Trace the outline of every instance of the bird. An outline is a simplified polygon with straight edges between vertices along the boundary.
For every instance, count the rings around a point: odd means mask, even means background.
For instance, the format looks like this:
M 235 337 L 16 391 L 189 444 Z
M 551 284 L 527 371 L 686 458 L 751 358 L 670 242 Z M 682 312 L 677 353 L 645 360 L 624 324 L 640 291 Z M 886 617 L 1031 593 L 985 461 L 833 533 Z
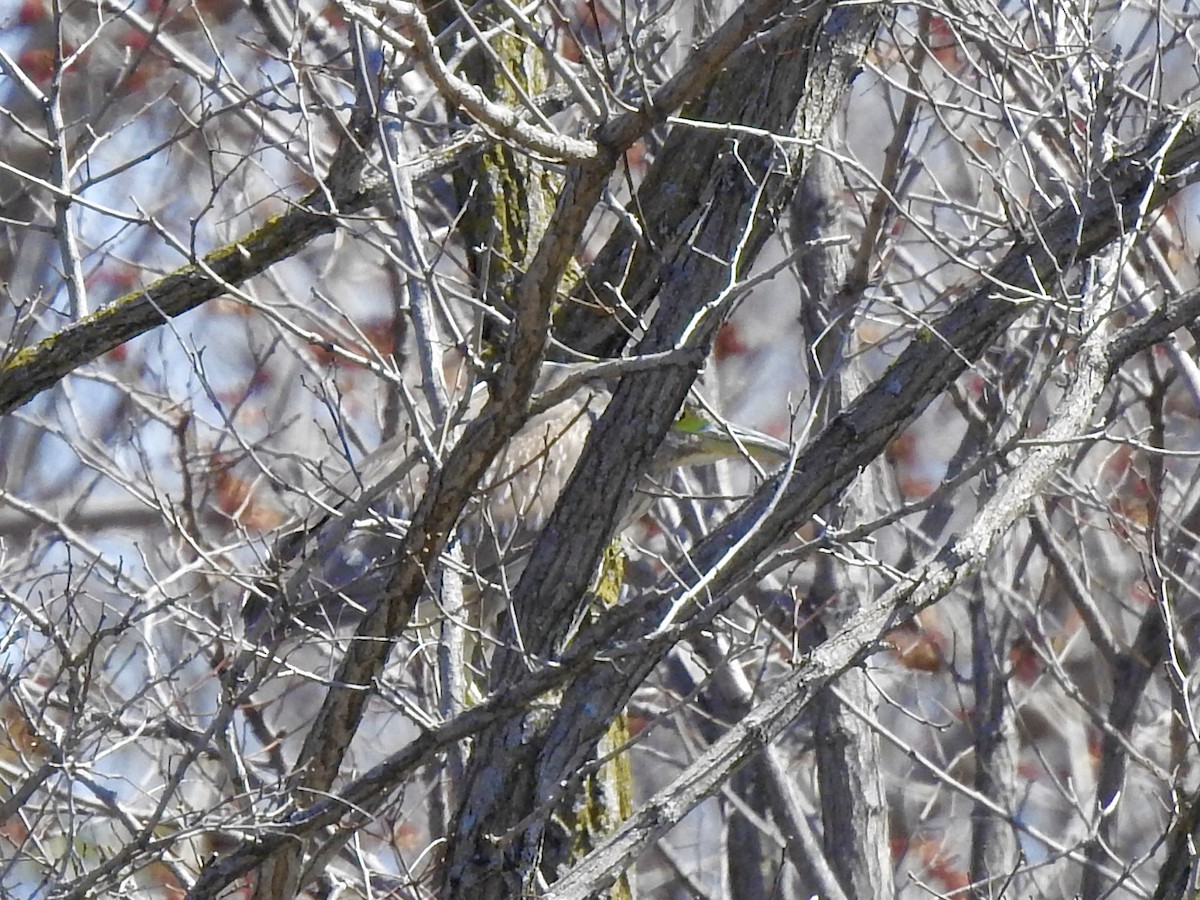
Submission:
M 402 431 L 342 473 L 316 496 L 312 512 L 283 530 L 268 561 L 267 572 L 243 597 L 242 617 L 247 637 L 257 643 L 277 642 L 307 630 L 327 634 L 356 624 L 379 600 L 396 571 L 406 526 L 426 486 L 428 467 L 415 436 Z M 514 582 L 575 467 L 591 428 L 607 406 L 611 394 L 606 386 L 589 381 L 568 399 L 530 418 L 495 458 L 461 519 L 454 538 L 460 550 L 465 597 L 500 594 L 496 581 Z M 647 511 L 654 501 L 654 485 L 677 469 L 744 455 L 768 465 L 787 460 L 790 446 L 764 433 L 715 420 L 689 401 L 677 415 L 618 529 L 618 534 Z M 564 371 L 554 371 L 539 380 L 541 392 L 564 380 Z M 480 410 L 487 397 L 485 387 L 471 397 L 468 412 Z

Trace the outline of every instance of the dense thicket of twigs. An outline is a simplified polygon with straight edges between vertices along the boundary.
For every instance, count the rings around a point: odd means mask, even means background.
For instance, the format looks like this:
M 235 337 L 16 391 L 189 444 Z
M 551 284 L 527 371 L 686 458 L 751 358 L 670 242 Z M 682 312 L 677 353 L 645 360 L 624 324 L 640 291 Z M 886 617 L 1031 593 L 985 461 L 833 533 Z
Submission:
M 0 8 L 0 720 L 0 894 L 16 897 L 872 897 L 1181 897 L 1195 894 L 1200 792 L 1195 658 L 1200 646 L 1200 389 L 1195 181 L 1200 180 L 1197 23 L 1191 3 L 939 2 L 923 5 L 792 2 L 348 0 L 294 6 L 283 0 L 27 0 Z M 339 503 L 395 542 L 375 605 L 339 625 L 246 629 L 243 600 L 276 601 L 278 536 Z M 495 461 L 532 416 L 605 386 L 569 483 L 533 487 L 559 499 L 518 560 L 484 571 L 477 548 L 511 537 L 515 524 L 481 518 Z M 734 459 L 661 477 L 659 502 L 622 531 L 632 501 L 688 394 L 713 416 L 772 433 L 793 448 L 781 467 Z M 416 487 L 399 520 L 380 521 L 348 470 L 397 434 L 411 440 L 371 477 Z M 299 561 L 331 552 L 313 528 L 287 544 Z

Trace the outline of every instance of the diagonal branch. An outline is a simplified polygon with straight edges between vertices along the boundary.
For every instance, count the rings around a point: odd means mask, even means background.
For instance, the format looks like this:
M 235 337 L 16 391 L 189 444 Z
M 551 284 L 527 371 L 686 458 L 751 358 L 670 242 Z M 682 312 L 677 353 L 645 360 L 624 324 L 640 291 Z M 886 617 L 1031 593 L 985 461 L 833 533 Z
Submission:
M 120 297 L 77 322 L 8 357 L 0 366 L 0 416 L 13 411 L 76 369 L 132 339 L 198 307 L 305 248 L 313 239 L 335 230 L 339 215 L 355 214 L 385 199 L 386 191 L 376 188 L 338 199 L 337 213 L 332 213 L 322 191 L 314 191 L 289 212 L 269 218 L 261 227 L 154 282 Z
M 1041 294 L 1040 285 L 1054 284 L 1068 267 L 1089 258 L 1136 227 L 1144 217 L 1188 185 L 1200 180 L 1200 112 L 1161 121 L 1132 152 L 1112 160 L 1076 200 L 1064 203 L 1038 224 L 1037 238 L 1021 241 L 959 302 L 915 337 L 883 375 L 841 412 L 801 453 L 787 478 L 783 498 L 761 523 L 763 505 L 778 487 L 768 484 L 721 529 L 694 548 L 688 569 L 706 573 L 705 590 L 717 595 L 749 576 L 756 562 L 828 502 L 833 502 L 864 467 L 883 452 L 886 446 L 1027 310 L 1026 298 Z M 676 592 L 673 620 L 679 621 L 696 590 Z M 726 549 L 755 525 L 760 527 L 732 556 Z M 1170 312 L 1163 312 L 1159 327 L 1168 327 Z
M 645 805 L 601 846 L 554 886 L 549 896 L 565 900 L 590 896 L 608 884 L 652 842 L 662 836 L 700 802 L 715 793 L 735 770 L 767 747 L 832 680 L 876 650 L 881 637 L 898 623 L 945 596 L 984 563 L 999 538 L 1005 534 L 1074 446 L 1072 440 L 1090 429 L 1095 409 L 1107 382 L 1110 364 L 1105 326 L 1114 291 L 1100 289 L 1086 314 L 1090 331 L 1079 351 L 1078 364 L 1069 385 L 1037 447 L 1018 465 L 980 512 L 970 530 L 949 544 L 929 561 L 852 618 L 840 632 L 817 648 L 766 702 L 751 711 L 680 776 Z

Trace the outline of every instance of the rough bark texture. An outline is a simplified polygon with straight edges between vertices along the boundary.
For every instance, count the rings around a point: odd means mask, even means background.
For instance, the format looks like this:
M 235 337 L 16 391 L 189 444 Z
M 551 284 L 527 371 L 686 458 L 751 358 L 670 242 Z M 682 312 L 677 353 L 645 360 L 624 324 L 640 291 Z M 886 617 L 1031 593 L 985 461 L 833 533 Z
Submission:
M 458 819 L 462 825 L 451 841 L 446 886 L 450 895 L 500 897 L 529 887 L 538 870 L 553 874 L 565 859 L 569 838 L 547 828 L 543 815 L 522 827 L 521 836 L 499 848 L 481 840 L 482 835 L 504 833 L 556 799 L 560 785 L 589 756 L 611 718 L 624 706 L 637 681 L 612 682 L 607 674 L 571 685 L 559 709 L 531 712 L 480 736 L 467 778 L 467 791 Z M 577 470 L 528 564 L 514 599 L 524 651 L 539 657 L 555 657 L 614 524 L 613 497 L 628 498 L 696 375 L 694 369 L 678 367 L 622 380 L 605 415 L 593 429 Z M 704 196 L 702 221 L 681 224 L 653 279 L 659 311 L 636 351 L 649 354 L 681 345 L 708 348 L 722 319 L 702 313 L 741 272 L 749 268 L 794 188 L 804 165 L 798 147 L 791 149 L 791 164 L 783 166 L 772 141 L 759 138 L 741 139 L 712 171 L 693 172 L 693 190 Z M 844 87 L 855 69 L 851 47 L 863 51 L 879 23 L 873 12 L 801 20 L 784 34 L 775 53 L 742 52 L 700 105 L 719 106 L 726 121 L 789 134 L 797 127 L 813 128 L 833 114 L 832 98 L 817 92 L 822 105 L 810 110 L 802 79 L 795 78 L 796 59 L 784 50 L 820 49 L 804 59 L 822 86 L 839 76 Z M 715 150 L 708 135 L 700 133 L 696 149 L 666 148 L 663 169 L 678 170 L 677 161 Z M 500 685 L 517 676 L 526 664 L 518 653 L 496 659 L 493 682 Z M 747 94 L 736 86 L 765 81 L 773 88 L 742 109 Z M 633 669 L 643 674 L 659 657 L 650 655 Z

